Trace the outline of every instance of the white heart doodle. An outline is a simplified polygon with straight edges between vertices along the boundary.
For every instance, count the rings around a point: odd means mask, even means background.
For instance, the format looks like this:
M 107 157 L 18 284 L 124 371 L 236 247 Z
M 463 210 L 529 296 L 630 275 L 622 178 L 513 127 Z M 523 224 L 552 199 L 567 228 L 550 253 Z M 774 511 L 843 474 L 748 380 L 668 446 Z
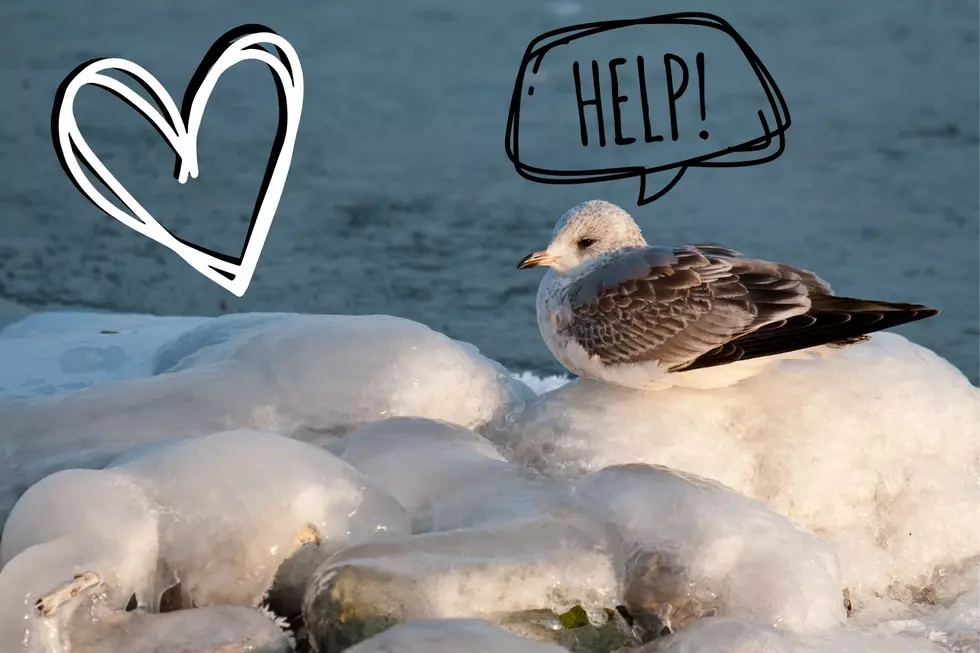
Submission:
M 290 166 L 301 114 L 304 90 L 302 69 L 296 52 L 287 41 L 268 28 L 258 25 L 244 25 L 228 32 L 216 41 L 202 61 L 187 88 L 183 100 L 183 115 L 160 82 L 140 66 L 120 58 L 97 59 L 83 64 L 64 80 L 56 95 L 52 116 L 52 134 L 56 151 L 63 168 L 78 189 L 97 207 L 126 226 L 172 250 L 203 275 L 240 297 L 245 293 L 251 280 L 281 197 Z M 248 232 L 239 258 L 215 252 L 176 237 L 154 219 L 108 170 L 82 137 L 73 112 L 76 95 L 83 86 L 90 84 L 101 87 L 118 96 L 150 121 L 176 154 L 175 176 L 181 184 L 198 176 L 197 139 L 205 107 L 220 75 L 232 66 L 248 59 L 264 62 L 272 71 L 279 95 L 279 125 L 263 183 L 259 191 Z M 156 103 L 156 108 L 128 86 L 104 73 L 113 70 L 121 72 L 140 84 Z M 98 178 L 129 211 L 124 211 L 104 197 L 83 172 L 79 157 L 91 174 Z M 278 50 L 279 59 L 260 45 L 269 44 Z

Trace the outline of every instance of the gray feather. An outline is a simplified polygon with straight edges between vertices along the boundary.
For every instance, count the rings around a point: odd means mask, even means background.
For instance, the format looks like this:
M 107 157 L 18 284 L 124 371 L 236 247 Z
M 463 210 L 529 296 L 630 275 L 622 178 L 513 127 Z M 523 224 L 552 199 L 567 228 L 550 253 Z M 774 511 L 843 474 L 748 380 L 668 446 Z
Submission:
M 668 369 L 680 369 L 704 354 L 756 329 L 806 312 L 811 308 L 807 285 L 817 285 L 788 266 L 728 255 L 737 253 L 719 246 L 689 246 L 671 249 L 648 247 L 628 250 L 591 271 L 569 286 L 567 293 L 571 319 L 558 327 L 590 353 L 606 364 L 614 364 L 656 361 Z

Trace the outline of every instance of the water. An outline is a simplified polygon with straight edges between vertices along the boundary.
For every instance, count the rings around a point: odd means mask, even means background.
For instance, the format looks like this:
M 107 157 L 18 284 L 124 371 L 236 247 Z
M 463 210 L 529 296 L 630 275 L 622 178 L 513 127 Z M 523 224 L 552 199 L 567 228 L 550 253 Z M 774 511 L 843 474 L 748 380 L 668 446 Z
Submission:
M 384 313 L 407 317 L 469 342 L 514 370 L 561 371 L 542 343 L 534 318 L 534 295 L 541 272 L 514 270 L 520 257 L 545 245 L 557 216 L 577 202 L 601 197 L 632 210 L 652 243 L 717 240 L 743 252 L 812 268 L 847 296 L 926 303 L 941 309 L 943 315 L 898 330 L 941 354 L 978 380 L 978 112 L 977 5 L 965 2 L 699 2 L 526 2 L 522 0 L 272 4 L 253 1 L 139 3 L 59 0 L 46 3 L 14 2 L 0 6 L 0 27 L 8 54 L 0 74 L 5 100 L 0 109 L 0 298 L 35 309 L 63 306 L 164 314 L 204 314 L 260 310 L 363 314 Z M 57 84 L 79 63 L 98 56 L 120 56 L 142 64 L 178 98 L 208 45 L 227 29 L 249 21 L 269 25 L 296 46 L 305 68 L 307 94 L 293 167 L 270 235 L 247 295 L 236 298 L 195 272 L 173 254 L 105 217 L 76 192 L 59 167 L 49 139 L 50 108 Z M 793 121 L 783 157 L 755 168 L 692 170 L 666 197 L 636 209 L 637 180 L 562 187 L 531 183 L 517 175 L 504 153 L 504 127 L 519 60 L 532 37 L 561 25 L 689 9 L 719 13 L 734 25 L 766 63 L 787 101 Z M 261 66 L 247 63 L 223 76 L 205 114 L 201 142 L 201 177 L 182 188 L 169 177 L 174 162 L 152 129 L 114 98 L 88 88 L 79 96 L 78 119 L 94 150 L 158 219 L 185 238 L 233 253 L 243 236 L 275 126 L 274 89 Z M 559 158 L 581 146 L 555 133 L 553 154 Z M 713 60 L 706 73 L 723 78 L 728 62 Z

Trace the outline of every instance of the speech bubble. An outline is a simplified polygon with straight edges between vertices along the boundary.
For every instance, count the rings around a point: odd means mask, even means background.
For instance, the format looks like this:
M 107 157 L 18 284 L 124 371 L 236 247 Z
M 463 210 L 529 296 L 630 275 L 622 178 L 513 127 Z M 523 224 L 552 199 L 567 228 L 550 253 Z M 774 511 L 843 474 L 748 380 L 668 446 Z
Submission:
M 780 156 L 785 148 L 785 132 L 791 124 L 788 108 L 773 78 L 754 51 L 726 20 L 708 13 L 690 12 L 584 24 L 556 29 L 532 39 L 522 59 L 510 106 L 505 139 L 506 154 L 522 177 L 546 184 L 582 184 L 640 177 L 638 205 L 649 204 L 670 191 L 690 167 L 738 167 L 764 164 Z

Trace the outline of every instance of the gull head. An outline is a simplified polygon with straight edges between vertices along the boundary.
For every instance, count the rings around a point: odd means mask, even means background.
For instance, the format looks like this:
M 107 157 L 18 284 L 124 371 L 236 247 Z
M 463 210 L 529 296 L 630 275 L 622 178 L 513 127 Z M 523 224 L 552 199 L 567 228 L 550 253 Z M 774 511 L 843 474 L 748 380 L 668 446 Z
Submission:
M 534 252 L 522 259 L 517 267 L 521 269 L 544 266 L 553 268 L 557 274 L 562 275 L 597 257 L 626 248 L 646 246 L 646 242 L 631 215 L 617 206 L 601 200 L 591 200 L 574 207 L 561 216 L 554 229 L 551 242 L 546 249 Z

